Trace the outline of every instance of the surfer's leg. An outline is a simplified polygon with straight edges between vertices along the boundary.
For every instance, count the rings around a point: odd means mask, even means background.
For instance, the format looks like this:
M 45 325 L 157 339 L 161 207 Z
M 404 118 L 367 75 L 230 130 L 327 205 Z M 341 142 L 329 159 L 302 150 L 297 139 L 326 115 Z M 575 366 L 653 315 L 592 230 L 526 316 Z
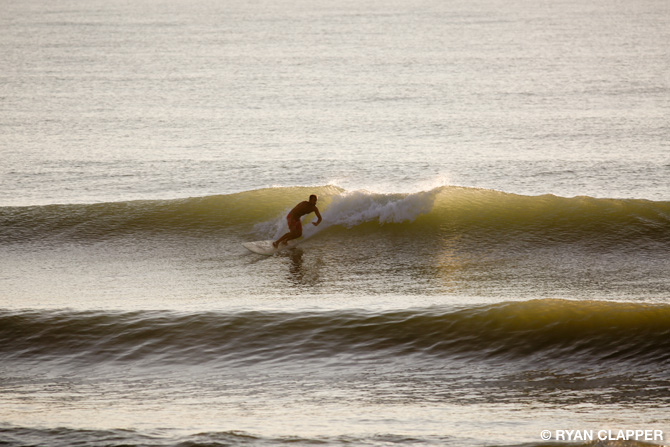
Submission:
M 284 245 L 288 244 L 289 241 L 292 240 L 296 239 L 300 237 L 300 235 L 289 234 L 289 238 L 288 236 L 283 242 Z
M 289 238 L 285 241 L 288 242 L 288 240 L 296 239 L 302 236 L 302 224 L 300 220 L 296 219 L 292 228 L 291 229 L 291 234 Z
M 288 239 L 287 239 L 291 234 L 290 232 L 283 235 L 283 236 L 276 241 L 272 243 L 273 247 L 277 248 L 283 241 L 285 244 Z
M 278 248 L 281 243 L 287 244 L 286 243 L 291 235 L 294 231 L 294 220 L 290 213 L 288 216 L 287 214 L 287 223 L 289 231 L 289 232 L 285 234 L 280 238 L 276 241 L 272 243 L 273 247 Z
M 299 238 L 302 234 L 302 225 L 300 219 L 289 219 L 289 233 L 286 234 L 275 243 L 273 243 L 273 246 L 278 247 L 282 243 L 286 245 L 288 241 Z

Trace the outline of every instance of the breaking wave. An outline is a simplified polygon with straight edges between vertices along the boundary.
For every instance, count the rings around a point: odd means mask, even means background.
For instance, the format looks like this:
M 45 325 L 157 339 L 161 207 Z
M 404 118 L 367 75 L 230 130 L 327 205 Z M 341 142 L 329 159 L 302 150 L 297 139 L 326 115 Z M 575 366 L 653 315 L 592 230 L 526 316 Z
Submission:
M 587 240 L 594 244 L 615 245 L 626 243 L 645 249 L 667 249 L 670 245 L 670 203 L 637 199 L 604 199 L 588 197 L 526 196 L 490 190 L 446 186 L 410 194 L 388 194 L 365 191 L 348 191 L 332 186 L 310 188 L 302 187 L 264 189 L 224 195 L 168 200 L 0 208 L 0 243 L 17 243 L 45 240 L 85 241 L 119 237 L 172 234 L 187 237 L 204 237 L 228 234 L 272 238 L 285 231 L 285 215 L 298 201 L 305 200 L 310 193 L 317 193 L 324 221 L 317 229 L 307 224 L 304 235 L 308 237 L 337 228 L 355 231 L 372 226 L 401 226 L 405 234 L 420 237 L 427 234 L 497 240 L 500 236 L 563 242 Z

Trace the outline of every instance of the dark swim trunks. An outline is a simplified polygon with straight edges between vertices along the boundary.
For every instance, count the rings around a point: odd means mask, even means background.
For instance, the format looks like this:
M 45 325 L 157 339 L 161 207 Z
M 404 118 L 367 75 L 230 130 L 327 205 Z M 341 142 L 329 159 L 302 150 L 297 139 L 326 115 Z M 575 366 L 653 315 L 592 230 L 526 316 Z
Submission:
M 302 233 L 302 224 L 300 219 L 299 218 L 295 218 L 292 214 L 288 214 L 287 219 L 288 227 L 291 233 L 293 233 L 297 232 Z

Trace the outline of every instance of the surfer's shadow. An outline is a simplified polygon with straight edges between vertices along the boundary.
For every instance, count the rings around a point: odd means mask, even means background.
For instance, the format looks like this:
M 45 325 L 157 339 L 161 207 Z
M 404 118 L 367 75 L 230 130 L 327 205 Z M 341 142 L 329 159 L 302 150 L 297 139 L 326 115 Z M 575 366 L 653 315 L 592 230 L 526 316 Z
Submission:
M 286 277 L 287 281 L 294 287 L 309 287 L 318 285 L 320 279 L 319 271 L 320 261 L 312 262 L 305 259 L 305 252 L 300 246 L 277 252 L 270 256 L 259 256 L 249 252 L 249 257 L 246 265 L 253 266 L 261 263 L 282 260 L 286 262 L 288 266 L 288 271 Z
M 287 279 L 292 285 L 297 287 L 314 286 L 318 284 L 319 280 L 318 263 L 305 262 L 305 252 L 300 248 L 295 248 L 290 250 L 278 253 L 277 256 L 287 259 L 289 261 Z

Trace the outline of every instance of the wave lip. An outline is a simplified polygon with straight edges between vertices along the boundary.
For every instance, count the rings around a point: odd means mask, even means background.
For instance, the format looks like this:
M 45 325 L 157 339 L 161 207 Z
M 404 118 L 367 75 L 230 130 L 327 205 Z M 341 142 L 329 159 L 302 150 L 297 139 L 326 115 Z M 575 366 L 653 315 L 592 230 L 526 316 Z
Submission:
M 670 366 L 670 306 L 592 301 L 532 300 L 524 302 L 509 302 L 458 310 L 422 309 L 376 313 L 352 310 L 284 313 L 259 312 L 178 314 L 166 312 L 102 313 L 90 312 L 0 312 L 0 358 L 6 361 L 45 361 L 68 365 L 119 362 L 141 365 L 204 364 L 227 366 L 318 360 L 331 362 L 371 361 L 391 362 L 406 358 L 429 362 L 442 358 L 457 358 L 469 361 L 483 361 L 489 359 L 506 362 L 542 361 L 551 364 L 584 364 L 594 366 L 613 363 L 635 368 L 647 365 Z

